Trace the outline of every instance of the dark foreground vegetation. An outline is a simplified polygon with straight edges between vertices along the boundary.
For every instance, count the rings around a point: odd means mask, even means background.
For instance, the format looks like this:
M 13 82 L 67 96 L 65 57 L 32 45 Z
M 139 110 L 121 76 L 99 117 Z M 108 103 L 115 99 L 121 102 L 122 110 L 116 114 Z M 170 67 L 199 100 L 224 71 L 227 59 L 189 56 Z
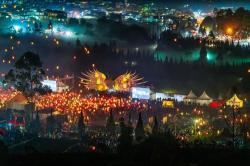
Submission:
M 6 166 L 11 165 L 22 166 L 33 165 L 31 166 L 54 165 L 89 165 L 93 166 L 97 165 L 110 166 L 150 166 L 154 165 L 161 166 L 189 166 L 240 165 L 249 165 L 250 161 L 250 152 L 247 147 L 241 148 L 231 145 L 233 144 L 212 143 L 205 143 L 198 140 L 190 142 L 184 142 L 175 139 L 175 137 L 169 132 L 162 133 L 155 129 L 152 134 L 147 137 L 138 137 L 138 133 L 136 133 L 137 137 L 136 141 L 132 141 L 129 128 L 124 127 L 117 141 L 117 146 L 111 149 L 112 145 L 106 145 L 96 140 L 89 141 L 86 139 L 77 140 L 73 139 L 54 139 L 33 137 L 32 141 L 28 143 L 22 143 L 17 146 L 7 146 L 1 142 L 0 149 L 0 166 Z
M 51 153 L 45 154 L 39 153 L 35 153 L 20 155 L 1 155 L 1 166 L 10 165 L 16 165 L 20 166 L 33 165 L 31 166 L 42 165 L 94 165 L 117 166 L 136 166 L 140 165 L 147 166 L 155 165 L 159 166 L 163 165 L 168 166 L 199 166 L 222 165 L 247 165 L 250 163 L 250 159 L 248 156 L 250 155 L 250 151 L 246 150 L 215 149 L 209 148 L 204 148 L 200 147 L 184 149 L 169 149 L 163 146 L 160 142 L 156 141 L 152 143 L 145 143 L 137 147 L 134 147 L 130 152 L 114 154 L 114 153 L 89 152 L 77 153 L 64 154 L 58 153 Z

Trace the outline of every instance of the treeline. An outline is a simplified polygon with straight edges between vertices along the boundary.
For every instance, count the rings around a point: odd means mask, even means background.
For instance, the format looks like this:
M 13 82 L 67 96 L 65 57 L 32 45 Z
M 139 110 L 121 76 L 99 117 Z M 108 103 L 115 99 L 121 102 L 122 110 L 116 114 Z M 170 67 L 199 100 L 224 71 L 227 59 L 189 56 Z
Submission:
M 162 33 L 158 43 L 158 50 L 164 50 L 168 51 L 166 49 L 182 51 L 186 51 L 186 52 L 195 50 L 196 49 L 201 48 L 204 44 L 206 45 L 208 50 L 211 50 L 215 52 L 217 56 L 216 59 L 219 63 L 223 63 L 223 60 L 227 58 L 233 57 L 234 58 L 248 58 L 250 54 L 250 45 L 240 45 L 239 41 L 228 41 L 230 40 L 220 41 L 214 40 L 215 36 L 213 32 L 210 32 L 209 36 L 205 39 L 196 38 L 192 37 L 184 38 L 179 34 L 171 31 L 166 31 Z M 244 62 L 244 59 L 239 60 Z
M 104 16 L 99 18 L 94 22 L 91 22 L 84 19 L 76 20 L 78 19 L 69 19 L 68 23 L 70 26 L 74 26 L 74 28 L 78 27 L 79 31 L 82 31 L 84 27 L 84 35 L 91 37 L 94 37 L 95 39 L 102 38 L 107 38 L 111 40 L 113 39 L 121 41 L 126 43 L 127 44 L 137 44 L 139 45 L 148 44 L 152 42 L 152 37 L 148 29 L 142 26 L 135 24 L 128 25 L 123 23 L 121 20 L 119 21 L 115 19 L 109 19 Z
M 77 75 L 92 68 L 93 64 L 99 70 L 105 73 L 110 78 L 114 79 L 119 75 L 127 71 L 135 72 L 141 76 L 147 81 L 149 85 L 153 85 L 157 89 L 173 88 L 187 90 L 191 89 L 199 91 L 206 89 L 207 90 L 211 90 L 218 93 L 218 92 L 229 89 L 233 86 L 238 86 L 242 91 L 249 90 L 248 85 L 250 82 L 248 72 L 249 63 L 246 63 L 231 65 L 227 63 L 221 63 L 221 65 L 210 64 L 199 61 L 199 60 L 191 62 L 180 60 L 182 61 L 176 61 L 172 58 L 168 58 L 164 61 L 156 60 L 153 52 L 145 49 L 128 49 L 119 47 L 115 42 L 111 42 L 108 44 L 95 44 L 92 46 L 86 44 L 80 45 L 76 53 L 77 57 L 77 61 L 72 61 L 72 70 Z M 88 56 L 83 50 L 83 46 L 89 49 L 91 53 Z

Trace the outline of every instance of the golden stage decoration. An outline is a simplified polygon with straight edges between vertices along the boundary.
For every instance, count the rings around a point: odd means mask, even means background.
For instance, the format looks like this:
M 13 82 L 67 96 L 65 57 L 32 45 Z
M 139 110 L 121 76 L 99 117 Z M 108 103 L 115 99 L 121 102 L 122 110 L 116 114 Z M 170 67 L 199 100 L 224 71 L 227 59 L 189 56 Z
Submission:
M 127 72 L 117 77 L 114 81 L 110 79 L 107 79 L 105 74 L 95 69 L 91 70 L 86 73 L 82 73 L 82 77 L 80 77 L 81 82 L 80 83 L 84 85 L 88 90 L 105 91 L 111 89 L 118 91 L 128 92 L 132 87 L 145 83 L 141 81 L 144 79 L 140 77 L 135 73 Z

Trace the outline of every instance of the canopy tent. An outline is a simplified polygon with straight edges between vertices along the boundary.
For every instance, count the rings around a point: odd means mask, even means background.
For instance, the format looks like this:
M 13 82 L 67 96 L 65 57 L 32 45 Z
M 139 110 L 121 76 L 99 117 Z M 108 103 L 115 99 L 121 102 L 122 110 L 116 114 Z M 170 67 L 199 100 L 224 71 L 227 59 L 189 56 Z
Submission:
M 184 97 L 183 101 L 185 102 L 183 103 L 191 104 L 195 103 L 197 98 L 197 96 L 193 93 L 192 89 L 186 97 Z
M 239 99 L 235 93 L 234 96 L 228 100 L 227 99 L 226 105 L 232 107 L 242 108 L 244 103 L 243 104 L 243 100 Z
M 6 107 L 9 109 L 18 110 L 25 110 L 25 106 L 28 104 L 28 100 L 27 99 L 23 94 L 19 93 L 6 103 Z
M 206 92 L 204 91 L 201 96 L 197 98 L 196 103 L 200 105 L 208 105 L 214 100 L 212 98 L 208 96 Z

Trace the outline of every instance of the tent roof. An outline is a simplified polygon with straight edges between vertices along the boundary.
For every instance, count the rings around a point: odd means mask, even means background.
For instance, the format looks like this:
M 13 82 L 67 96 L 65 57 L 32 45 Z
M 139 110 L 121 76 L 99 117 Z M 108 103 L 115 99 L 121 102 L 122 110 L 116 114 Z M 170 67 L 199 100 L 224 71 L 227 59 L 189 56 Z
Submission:
M 206 92 L 204 91 L 198 99 L 201 100 L 211 100 L 212 98 L 208 96 Z
M 233 97 L 228 100 L 229 101 L 243 101 L 241 100 L 240 100 L 236 94 L 234 94 Z
M 234 106 L 243 107 L 243 100 L 239 99 L 237 95 L 235 94 L 234 93 L 233 97 L 226 102 L 228 104 L 226 105 Z
M 12 99 L 7 102 L 10 103 L 15 103 L 13 102 L 23 104 L 29 103 L 28 102 L 27 98 L 22 94 L 20 93 L 18 94 L 12 98 Z
M 189 99 L 196 99 L 198 97 L 193 93 L 192 89 L 187 96 L 184 98 Z

